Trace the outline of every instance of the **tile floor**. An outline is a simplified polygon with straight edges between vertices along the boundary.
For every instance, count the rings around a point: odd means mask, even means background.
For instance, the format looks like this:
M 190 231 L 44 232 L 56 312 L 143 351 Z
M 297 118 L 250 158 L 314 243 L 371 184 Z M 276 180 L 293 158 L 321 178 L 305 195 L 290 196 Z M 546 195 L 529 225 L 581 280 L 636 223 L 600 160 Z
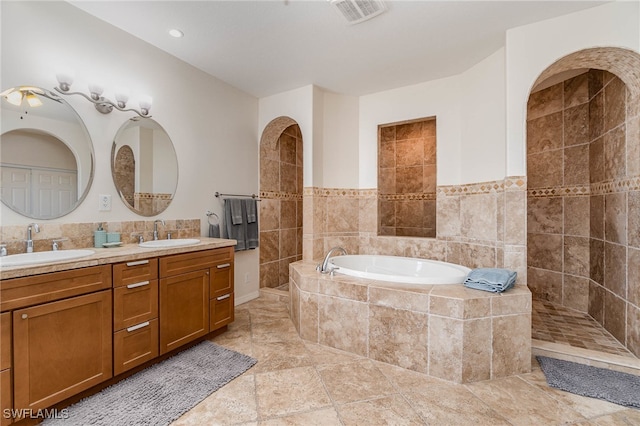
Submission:
M 590 316 L 547 301 L 533 300 L 532 305 L 532 338 L 539 340 L 567 345 L 612 354 L 629 357 L 635 356 L 621 344 L 608 332 Z
M 603 401 L 579 396 L 549 388 L 539 367 L 535 365 L 532 373 L 507 378 L 464 385 L 457 385 L 383 363 L 302 341 L 298 336 L 288 316 L 286 305 L 281 302 L 261 298 L 236 307 L 236 319 L 227 332 L 213 339 L 217 344 L 258 358 L 258 364 L 207 398 L 176 421 L 172 425 L 385 425 L 552 425 L 571 424 L 583 426 L 610 425 L 640 425 L 640 410 L 630 409 Z

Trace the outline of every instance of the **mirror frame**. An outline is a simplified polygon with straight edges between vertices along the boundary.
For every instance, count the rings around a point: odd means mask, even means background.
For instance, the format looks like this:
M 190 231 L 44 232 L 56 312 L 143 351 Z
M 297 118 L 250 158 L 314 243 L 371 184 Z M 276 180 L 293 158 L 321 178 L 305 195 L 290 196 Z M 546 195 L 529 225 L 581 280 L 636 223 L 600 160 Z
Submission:
M 163 212 L 168 208 L 176 194 L 179 178 L 179 165 L 176 151 L 172 140 L 164 128 L 156 121 L 151 118 L 132 117 L 122 124 L 118 130 L 114 138 L 111 151 L 111 172 L 114 185 L 123 204 L 133 212 L 139 215 L 147 217 L 155 216 Z M 154 124 L 147 128 L 154 128 L 163 132 L 170 146 L 175 163 L 175 180 L 170 197 L 163 208 L 146 213 L 132 205 L 127 200 L 116 178 L 116 157 L 120 149 L 125 146 L 130 146 L 126 144 L 119 144 L 118 140 L 122 133 L 128 129 L 135 127 L 142 127 L 140 124 L 136 125 L 131 123 L 150 123 Z M 134 195 L 135 193 L 135 182 L 134 184 Z
M 84 135 L 84 141 L 87 145 L 89 158 L 84 160 L 87 164 L 83 164 L 76 151 L 59 135 L 59 131 L 48 129 L 44 126 L 39 128 L 28 127 L 17 125 L 6 131 L 7 125 L 7 120 L 2 120 L 2 136 L 10 132 L 20 130 L 35 130 L 39 132 L 55 138 L 65 144 L 75 158 L 78 167 L 88 168 L 88 177 L 81 193 L 78 190 L 78 197 L 72 208 L 58 215 L 54 215 L 46 217 L 38 216 L 31 213 L 19 210 L 2 198 L 0 193 L 0 200 L 3 204 L 16 213 L 29 218 L 39 220 L 47 220 L 60 218 L 76 210 L 83 202 L 90 191 L 93 182 L 95 171 L 95 152 L 92 140 L 86 125 L 80 116 L 74 108 L 62 98 L 53 92 L 36 86 L 24 85 L 2 91 L 3 95 L 7 94 L 11 91 L 19 90 L 35 94 L 42 98 L 42 102 L 54 106 L 54 103 L 58 103 L 66 109 L 61 111 L 70 118 L 73 118 L 77 124 L 80 132 Z M 27 107 L 26 113 L 33 109 L 39 107 Z M 6 100 L 4 95 L 1 104 L 5 105 Z M 36 116 L 39 114 L 34 114 L 31 116 Z

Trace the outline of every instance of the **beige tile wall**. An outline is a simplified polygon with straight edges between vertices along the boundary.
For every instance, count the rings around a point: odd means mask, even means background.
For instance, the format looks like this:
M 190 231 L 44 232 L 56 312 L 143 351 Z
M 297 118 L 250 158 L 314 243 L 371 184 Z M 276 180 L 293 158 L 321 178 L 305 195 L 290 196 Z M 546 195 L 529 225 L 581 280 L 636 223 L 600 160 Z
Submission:
M 379 214 L 378 231 L 379 235 L 396 236 L 434 237 L 436 233 L 436 118 L 429 118 L 424 120 L 379 126 L 378 163 L 378 187 L 379 195 L 378 204 Z
M 277 287 L 288 282 L 288 264 L 302 259 L 302 181 L 303 177 L 302 170 L 303 159 L 302 154 L 302 138 L 299 126 L 295 124 L 288 127 L 279 135 L 271 139 L 263 140 L 260 151 L 260 220 L 260 287 Z
M 427 258 L 457 263 L 470 267 L 505 267 L 518 271 L 518 284 L 526 284 L 526 180 L 522 177 L 511 177 L 500 181 L 454 186 L 438 186 L 437 191 L 437 238 L 382 236 L 377 235 L 378 213 L 378 192 L 372 189 L 305 188 L 304 199 L 303 259 L 319 261 L 331 247 L 342 246 L 350 253 L 392 255 Z
M 527 221 L 529 286 L 536 297 L 589 313 L 622 343 L 635 353 L 640 355 L 640 334 L 638 330 L 640 314 L 640 285 L 634 269 L 640 252 L 640 191 L 640 116 L 636 99 L 619 78 L 607 71 L 591 70 L 585 73 L 532 94 L 528 104 L 527 138 L 528 202 Z
M 40 222 L 36 221 L 39 225 L 40 233 L 33 232 L 32 237 L 34 241 L 34 251 L 46 251 L 51 250 L 53 240 L 64 238 L 67 240 L 58 242 L 60 249 L 74 249 L 94 247 L 93 233 L 99 226 L 99 222 L 87 223 L 68 223 Z M 121 241 L 126 244 L 138 242 L 138 236 L 142 235 L 145 241 L 153 239 L 154 220 L 141 220 L 137 221 L 111 222 L 101 223 L 107 232 L 121 232 Z M 165 226 L 158 224 L 159 238 L 166 239 L 168 231 L 172 234 L 172 238 L 196 238 L 200 236 L 200 219 L 186 219 L 184 220 L 165 220 Z M 26 225 L 0 226 L 0 239 L 6 246 L 9 254 L 22 253 L 26 251 L 26 237 L 27 229 Z

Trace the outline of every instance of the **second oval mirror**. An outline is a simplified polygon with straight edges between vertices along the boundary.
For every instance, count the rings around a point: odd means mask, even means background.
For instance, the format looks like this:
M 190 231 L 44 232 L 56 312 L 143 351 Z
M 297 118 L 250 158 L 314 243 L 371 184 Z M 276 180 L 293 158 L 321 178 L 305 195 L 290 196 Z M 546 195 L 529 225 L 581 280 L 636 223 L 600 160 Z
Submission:
M 122 125 L 117 133 L 112 146 L 111 158 L 112 172 L 114 183 L 122 200 L 129 209 L 143 216 L 154 216 L 164 211 L 169 205 L 175 194 L 178 180 L 178 163 L 174 147 L 166 131 L 154 119 L 144 118 L 132 118 Z

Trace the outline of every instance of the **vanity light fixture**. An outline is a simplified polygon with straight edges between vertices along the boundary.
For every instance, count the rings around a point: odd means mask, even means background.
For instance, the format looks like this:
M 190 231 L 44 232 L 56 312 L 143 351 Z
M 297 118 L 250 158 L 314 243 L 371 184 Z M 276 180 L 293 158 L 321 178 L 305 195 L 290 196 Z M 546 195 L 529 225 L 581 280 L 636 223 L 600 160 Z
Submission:
M 0 97 L 4 97 L 8 103 L 18 107 L 22 105 L 22 101 L 25 100 L 30 107 L 41 107 L 43 104 L 39 96 L 43 96 L 52 100 L 59 101 L 44 93 L 41 89 L 29 86 L 20 86 L 22 87 L 11 88 L 6 90 L 0 94 Z
M 63 95 L 79 95 L 92 102 L 97 110 L 103 114 L 111 113 L 114 108 L 120 111 L 126 112 L 130 111 L 135 113 L 142 117 L 148 118 L 150 109 L 152 104 L 152 98 L 148 96 L 142 96 L 139 101 L 140 111 L 133 108 L 127 108 L 127 103 L 129 99 L 129 89 L 118 87 L 115 94 L 116 99 L 115 103 L 108 99 L 102 96 L 104 89 L 103 85 L 99 82 L 93 82 L 89 84 L 89 88 L 90 96 L 80 92 L 70 92 L 70 88 L 76 75 L 71 71 L 65 70 L 57 73 L 56 76 L 59 86 L 54 89 Z

